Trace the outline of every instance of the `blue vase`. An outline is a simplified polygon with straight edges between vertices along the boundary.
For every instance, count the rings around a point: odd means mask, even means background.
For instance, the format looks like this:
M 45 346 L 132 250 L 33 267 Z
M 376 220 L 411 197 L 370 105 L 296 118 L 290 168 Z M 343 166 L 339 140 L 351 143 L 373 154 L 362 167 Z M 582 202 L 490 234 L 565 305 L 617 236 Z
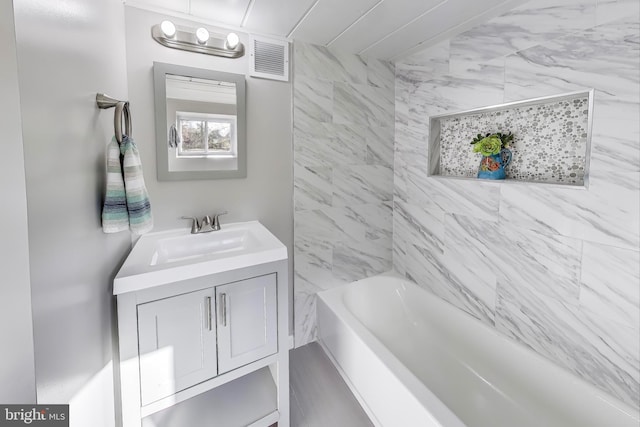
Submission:
M 483 179 L 498 180 L 506 178 L 505 170 L 504 168 L 511 162 L 512 154 L 509 149 L 503 148 L 499 154 L 487 156 L 483 156 L 482 160 L 481 160 L 477 176 L 478 178 Z

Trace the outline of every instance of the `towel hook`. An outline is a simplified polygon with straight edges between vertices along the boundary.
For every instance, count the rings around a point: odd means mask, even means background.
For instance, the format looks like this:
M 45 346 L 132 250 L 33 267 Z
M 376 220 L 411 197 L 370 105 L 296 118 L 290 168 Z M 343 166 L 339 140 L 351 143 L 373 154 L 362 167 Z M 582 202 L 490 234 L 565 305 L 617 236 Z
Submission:
M 132 121 L 128 101 L 120 101 L 99 92 L 96 96 L 96 103 L 100 109 L 106 109 L 115 107 L 114 120 L 114 125 L 115 137 L 118 143 L 121 144 L 123 135 L 122 128 L 122 121 L 124 116 L 125 128 L 124 136 L 131 137 L 132 133 Z
M 130 116 L 129 103 L 127 102 L 121 101 L 116 104 L 115 108 L 114 121 L 114 126 L 116 138 L 118 143 L 122 143 L 122 136 L 125 135 L 130 138 L 132 133 Z M 122 130 L 122 119 L 124 116 L 125 128 L 124 133 Z

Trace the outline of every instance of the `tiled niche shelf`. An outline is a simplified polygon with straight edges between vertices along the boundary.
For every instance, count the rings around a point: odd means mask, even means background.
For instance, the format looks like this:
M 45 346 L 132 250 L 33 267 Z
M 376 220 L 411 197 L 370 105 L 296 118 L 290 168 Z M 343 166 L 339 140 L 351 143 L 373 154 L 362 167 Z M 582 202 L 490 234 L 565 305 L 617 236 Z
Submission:
M 515 136 L 510 148 L 513 154 L 512 162 L 506 167 L 507 180 L 490 182 L 531 182 L 583 188 L 587 186 L 593 103 L 593 89 L 540 98 L 532 99 L 431 117 L 430 121 L 429 170 L 430 176 L 446 178 L 476 179 L 481 154 L 474 152 L 470 143 L 477 134 L 512 132 Z

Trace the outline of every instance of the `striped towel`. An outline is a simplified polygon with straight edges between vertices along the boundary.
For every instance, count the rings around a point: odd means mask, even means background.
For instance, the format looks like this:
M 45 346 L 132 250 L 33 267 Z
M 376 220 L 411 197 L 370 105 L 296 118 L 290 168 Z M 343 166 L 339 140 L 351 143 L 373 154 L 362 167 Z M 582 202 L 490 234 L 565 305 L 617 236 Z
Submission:
M 142 234 L 150 231 L 153 227 L 153 221 L 150 204 L 144 181 L 142 167 L 137 146 L 131 138 L 124 136 L 120 148 L 123 158 L 124 181 L 127 207 L 129 219 L 129 225 L 132 232 L 136 234 Z
M 104 233 L 115 233 L 129 229 L 129 218 L 126 201 L 125 190 L 120 159 L 120 148 L 114 137 L 107 148 L 106 181 L 106 192 L 102 214 L 102 225 Z

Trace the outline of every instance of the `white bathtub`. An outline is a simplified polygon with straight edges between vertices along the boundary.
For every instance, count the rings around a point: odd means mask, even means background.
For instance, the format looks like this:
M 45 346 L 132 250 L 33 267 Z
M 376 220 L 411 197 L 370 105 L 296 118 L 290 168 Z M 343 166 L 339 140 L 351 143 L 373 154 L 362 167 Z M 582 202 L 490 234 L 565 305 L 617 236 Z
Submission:
M 528 349 L 500 335 L 493 329 L 409 282 L 392 275 L 382 275 L 363 280 L 318 294 L 318 337 L 321 344 L 376 426 L 395 427 L 638 427 L 640 417 L 636 410 L 606 394 Z

